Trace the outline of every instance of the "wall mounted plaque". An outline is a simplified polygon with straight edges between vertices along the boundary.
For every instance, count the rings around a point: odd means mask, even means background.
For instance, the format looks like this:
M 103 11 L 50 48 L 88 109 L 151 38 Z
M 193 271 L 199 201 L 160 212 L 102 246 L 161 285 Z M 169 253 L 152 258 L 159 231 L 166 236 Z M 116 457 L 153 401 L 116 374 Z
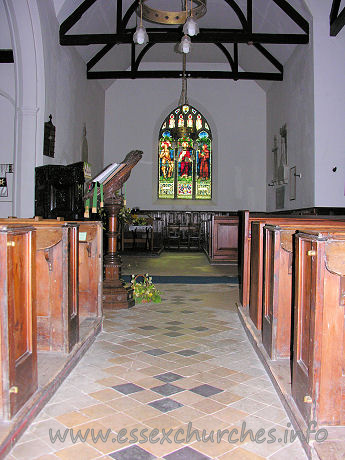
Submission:
M 52 122 L 52 116 L 50 113 L 49 117 L 49 121 L 44 123 L 44 140 L 43 153 L 44 155 L 49 157 L 54 158 L 55 146 L 55 133 L 56 129 Z

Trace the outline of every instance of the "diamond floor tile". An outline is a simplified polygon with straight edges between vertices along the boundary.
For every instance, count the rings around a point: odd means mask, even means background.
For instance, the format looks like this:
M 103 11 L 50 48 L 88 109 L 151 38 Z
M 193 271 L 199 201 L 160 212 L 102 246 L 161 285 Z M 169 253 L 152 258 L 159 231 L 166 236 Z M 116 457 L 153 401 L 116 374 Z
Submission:
M 238 300 L 237 286 L 221 285 L 162 285 L 158 287 L 164 296 L 161 304 L 141 304 L 127 310 L 104 311 L 103 330 L 48 404 L 42 411 L 38 419 L 32 423 L 26 434 L 20 438 L 15 447 L 21 447 L 15 452 L 24 452 L 24 458 L 78 458 L 78 447 L 66 442 L 51 443 L 47 431 L 48 427 L 65 429 L 65 423 L 84 432 L 88 429 L 118 431 L 148 428 L 147 436 L 156 425 L 159 430 L 182 429 L 185 437 L 188 424 L 192 422 L 193 428 L 207 431 L 227 428 L 232 424 L 239 429 L 245 420 L 247 430 L 252 429 L 254 433 L 261 428 L 267 429 L 274 424 L 282 425 L 281 420 L 286 421 L 283 408 L 267 377 L 265 370 L 253 350 L 240 322 L 235 305 Z M 137 445 L 104 443 L 85 446 L 85 458 L 110 458 L 121 460 L 150 460 L 154 458 L 173 460 L 204 460 L 212 458 L 241 458 L 232 453 L 245 453 L 246 458 L 278 460 L 281 446 L 254 445 L 247 449 L 242 445 L 224 453 L 214 444 L 204 443 L 196 445 L 194 436 L 194 442 L 154 444 L 148 441 Z M 291 449 L 291 458 L 306 459 L 298 440 L 293 444 L 284 446 L 284 460 Z M 30 457 L 32 452 L 24 449 L 32 443 L 41 450 Z M 9 458 L 19 460 L 19 456 L 9 454 Z M 253 399 L 253 405 L 242 401 Z
M 169 398 L 164 398 L 166 399 L 162 399 L 151 402 L 148 405 L 154 408 L 159 410 L 164 413 L 169 412 L 183 406 L 184 405 L 180 403 Z
M 139 386 L 132 383 L 126 383 L 124 384 L 116 385 L 112 387 L 115 390 L 126 395 L 127 395 L 141 391 L 142 391 L 145 389 Z
M 207 384 L 204 384 L 190 389 L 191 392 L 198 394 L 202 396 L 207 397 L 215 395 L 224 391 L 225 390 L 223 390 Z
M 154 378 L 158 379 L 167 383 L 172 383 L 170 382 L 176 381 L 183 378 L 183 376 L 176 374 L 172 372 L 167 372 L 169 373 L 166 373 L 154 376 Z

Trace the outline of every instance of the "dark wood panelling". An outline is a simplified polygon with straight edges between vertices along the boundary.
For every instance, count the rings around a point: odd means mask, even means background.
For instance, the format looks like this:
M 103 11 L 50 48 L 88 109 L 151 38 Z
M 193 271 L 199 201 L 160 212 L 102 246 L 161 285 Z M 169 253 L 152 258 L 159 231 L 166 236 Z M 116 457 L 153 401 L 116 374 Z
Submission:
M 294 340 L 292 394 L 294 399 L 306 421 L 316 420 L 319 425 L 345 425 L 344 376 L 345 361 L 344 356 L 344 333 L 345 327 L 343 306 L 339 300 L 343 295 L 343 291 L 345 271 L 344 267 L 345 253 L 345 233 L 319 233 L 312 232 L 296 234 L 296 277 L 294 313 Z
M 9 419 L 13 417 L 37 389 L 37 355 L 36 332 L 35 264 L 35 249 L 36 241 L 34 228 L 0 228 L 0 258 L 1 262 L 0 279 L 1 333 L 0 337 L 1 355 L 1 381 L 0 385 L 1 395 L 0 410 L 2 418 Z

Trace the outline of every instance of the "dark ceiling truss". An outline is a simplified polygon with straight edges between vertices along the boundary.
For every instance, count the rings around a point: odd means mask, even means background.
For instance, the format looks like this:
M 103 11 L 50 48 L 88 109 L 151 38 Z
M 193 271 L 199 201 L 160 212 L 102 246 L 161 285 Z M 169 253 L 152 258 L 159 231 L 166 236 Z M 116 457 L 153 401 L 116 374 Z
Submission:
M 199 34 L 191 39 L 193 43 L 204 43 L 213 44 L 221 50 L 229 64 L 230 71 L 187 71 L 187 77 L 194 78 L 249 80 L 266 80 L 279 81 L 283 80 L 283 66 L 268 50 L 264 48 L 263 44 L 309 44 L 309 23 L 285 0 L 271 0 L 278 6 L 302 29 L 302 33 L 288 34 L 252 33 L 252 0 L 247 0 L 247 14 L 245 15 L 235 0 L 224 0 L 235 13 L 242 27 L 241 29 L 227 29 L 201 28 Z M 140 0 L 135 0 L 123 15 L 123 0 L 117 0 L 117 10 L 116 33 L 112 34 L 66 34 L 77 23 L 82 16 L 97 0 L 86 0 L 60 25 L 60 44 L 64 46 L 85 46 L 93 44 L 101 44 L 106 45 L 92 57 L 87 64 L 87 79 L 124 79 L 147 78 L 181 78 L 182 71 L 142 71 L 138 69 L 144 56 L 155 44 L 164 43 L 176 43 L 180 41 L 182 34 L 182 27 L 173 28 L 167 27 L 146 28 L 149 38 L 149 42 L 140 52 L 137 57 L 133 40 L 133 34 L 136 28 L 128 28 L 128 22 L 137 9 Z M 277 72 L 243 72 L 238 69 L 238 43 L 244 43 L 254 46 L 258 52 L 276 68 Z M 115 45 L 131 44 L 131 65 L 130 70 L 120 71 L 90 71 Z M 233 43 L 233 57 L 223 44 Z
M 345 6 L 339 14 L 339 12 L 341 1 L 342 0 L 333 0 L 332 6 L 330 14 L 330 35 L 332 36 L 336 36 L 344 26 L 345 24 Z
M 11 49 L 0 49 L 0 63 L 14 63 L 14 59 L 13 52 Z

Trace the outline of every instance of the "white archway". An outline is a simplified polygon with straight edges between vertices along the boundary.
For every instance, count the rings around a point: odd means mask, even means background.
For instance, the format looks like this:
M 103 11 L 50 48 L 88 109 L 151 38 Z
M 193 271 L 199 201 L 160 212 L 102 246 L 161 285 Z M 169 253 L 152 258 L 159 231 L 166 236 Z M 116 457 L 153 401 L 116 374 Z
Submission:
M 19 217 L 32 217 L 34 213 L 35 185 L 35 166 L 42 163 L 43 136 L 44 118 L 45 88 L 43 48 L 40 19 L 36 0 L 23 0 L 19 2 L 15 0 L 4 0 L 11 34 L 15 66 L 15 129 L 14 152 L 14 195 L 13 214 Z

